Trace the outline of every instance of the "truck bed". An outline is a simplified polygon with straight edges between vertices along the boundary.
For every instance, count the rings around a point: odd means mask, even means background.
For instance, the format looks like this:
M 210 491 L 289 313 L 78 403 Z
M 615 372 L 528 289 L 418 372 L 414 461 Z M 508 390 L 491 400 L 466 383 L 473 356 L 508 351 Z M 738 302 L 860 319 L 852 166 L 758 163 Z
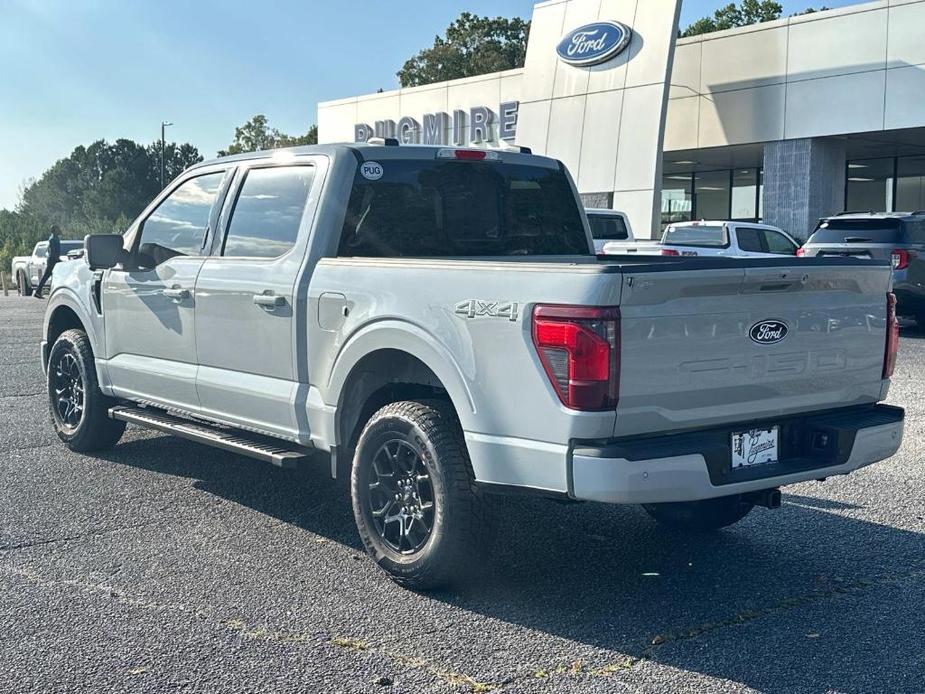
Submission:
M 311 286 L 312 312 L 326 313 L 323 297 L 344 292 L 359 299 L 349 305 L 349 315 L 335 331 L 322 330 L 309 335 L 309 347 L 322 398 L 330 398 L 323 375 L 336 369 L 335 356 L 379 331 L 377 344 L 390 345 L 385 326 L 408 326 L 423 336 L 435 364 L 452 364 L 451 371 L 436 373 L 441 380 L 459 380 L 460 416 L 479 479 L 510 484 L 543 476 L 544 445 L 550 444 L 550 477 L 543 486 L 562 488 L 561 469 L 553 464 L 571 441 L 652 435 L 878 402 L 883 395 L 882 369 L 890 272 L 888 265 L 840 258 L 748 258 L 633 256 L 599 259 L 593 255 L 464 259 L 342 258 L 320 260 Z M 620 307 L 619 403 L 614 410 L 591 412 L 570 410 L 558 401 L 531 338 L 533 308 L 538 304 Z M 790 334 L 778 344 L 757 344 L 748 337 L 753 325 L 769 318 L 787 323 Z M 528 472 L 517 469 L 529 459 L 535 467 Z M 522 455 L 507 455 L 520 446 Z M 459 305 L 477 308 L 460 312 Z

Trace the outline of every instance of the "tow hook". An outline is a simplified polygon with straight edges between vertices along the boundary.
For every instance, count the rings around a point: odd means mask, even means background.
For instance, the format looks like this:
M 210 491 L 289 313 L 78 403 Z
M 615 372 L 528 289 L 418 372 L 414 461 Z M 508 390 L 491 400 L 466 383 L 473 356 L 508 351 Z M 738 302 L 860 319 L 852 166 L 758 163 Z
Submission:
M 781 494 L 780 490 L 776 488 L 747 493 L 742 495 L 743 501 L 759 506 L 770 509 L 779 509 L 781 505 Z

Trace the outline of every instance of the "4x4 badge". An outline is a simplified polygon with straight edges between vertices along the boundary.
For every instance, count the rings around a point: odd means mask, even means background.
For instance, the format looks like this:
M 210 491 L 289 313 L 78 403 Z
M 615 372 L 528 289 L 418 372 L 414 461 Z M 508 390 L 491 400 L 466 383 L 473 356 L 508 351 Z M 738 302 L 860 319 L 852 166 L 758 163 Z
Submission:
M 475 300 L 463 300 L 455 305 L 455 314 L 465 318 L 477 318 L 481 317 L 502 318 L 512 321 L 517 321 L 518 315 L 518 303 L 505 301 L 491 301 Z

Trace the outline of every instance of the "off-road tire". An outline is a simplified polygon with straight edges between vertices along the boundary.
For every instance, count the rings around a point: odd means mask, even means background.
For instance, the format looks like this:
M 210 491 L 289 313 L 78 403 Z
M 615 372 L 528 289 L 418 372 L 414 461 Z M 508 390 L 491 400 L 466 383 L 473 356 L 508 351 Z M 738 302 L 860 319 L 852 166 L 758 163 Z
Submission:
M 50 413 L 57 436 L 71 451 L 82 452 L 98 451 L 110 448 L 118 442 L 125 430 L 126 422 L 113 420 L 108 417 L 108 411 L 116 402 L 102 394 L 99 388 L 92 349 L 87 335 L 82 330 L 72 329 L 64 332 L 57 338 L 49 353 L 48 372 L 46 378 Z M 77 422 L 69 426 L 62 415 L 56 390 L 59 386 L 58 367 L 65 359 L 71 367 L 76 368 L 82 383 L 82 411 Z
M 32 289 L 29 285 L 24 273 L 20 270 L 17 274 L 17 291 L 20 296 L 29 297 L 32 293 Z
M 740 495 L 731 496 L 688 502 L 646 504 L 642 506 L 648 514 L 661 524 L 676 530 L 697 533 L 713 531 L 734 524 L 746 516 L 755 507 L 753 503 L 742 500 Z
M 494 527 L 490 503 L 476 486 L 460 423 L 451 406 L 440 400 L 394 402 L 378 410 L 367 422 L 359 438 L 352 464 L 351 493 L 354 513 L 359 533 L 366 550 L 373 560 L 399 584 L 412 590 L 431 590 L 463 580 L 484 558 L 490 550 Z M 370 489 L 371 481 L 384 479 L 374 470 L 374 459 L 396 441 L 405 441 L 419 453 L 417 464 L 427 471 L 434 508 L 429 534 L 418 549 L 397 551 L 377 527 L 373 509 L 375 493 Z M 426 492 L 423 488 L 419 492 L 423 498 Z

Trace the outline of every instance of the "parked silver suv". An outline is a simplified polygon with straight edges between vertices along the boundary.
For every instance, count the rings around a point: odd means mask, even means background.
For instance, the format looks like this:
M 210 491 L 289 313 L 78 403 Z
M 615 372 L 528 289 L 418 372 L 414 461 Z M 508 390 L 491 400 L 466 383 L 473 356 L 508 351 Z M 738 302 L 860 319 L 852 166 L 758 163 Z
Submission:
M 893 268 L 893 290 L 897 299 L 897 314 L 915 317 L 919 326 L 925 328 L 925 211 L 914 212 L 874 213 L 846 213 L 820 220 L 816 229 L 798 254 L 811 257 L 834 256 L 881 260 L 890 260 Z

